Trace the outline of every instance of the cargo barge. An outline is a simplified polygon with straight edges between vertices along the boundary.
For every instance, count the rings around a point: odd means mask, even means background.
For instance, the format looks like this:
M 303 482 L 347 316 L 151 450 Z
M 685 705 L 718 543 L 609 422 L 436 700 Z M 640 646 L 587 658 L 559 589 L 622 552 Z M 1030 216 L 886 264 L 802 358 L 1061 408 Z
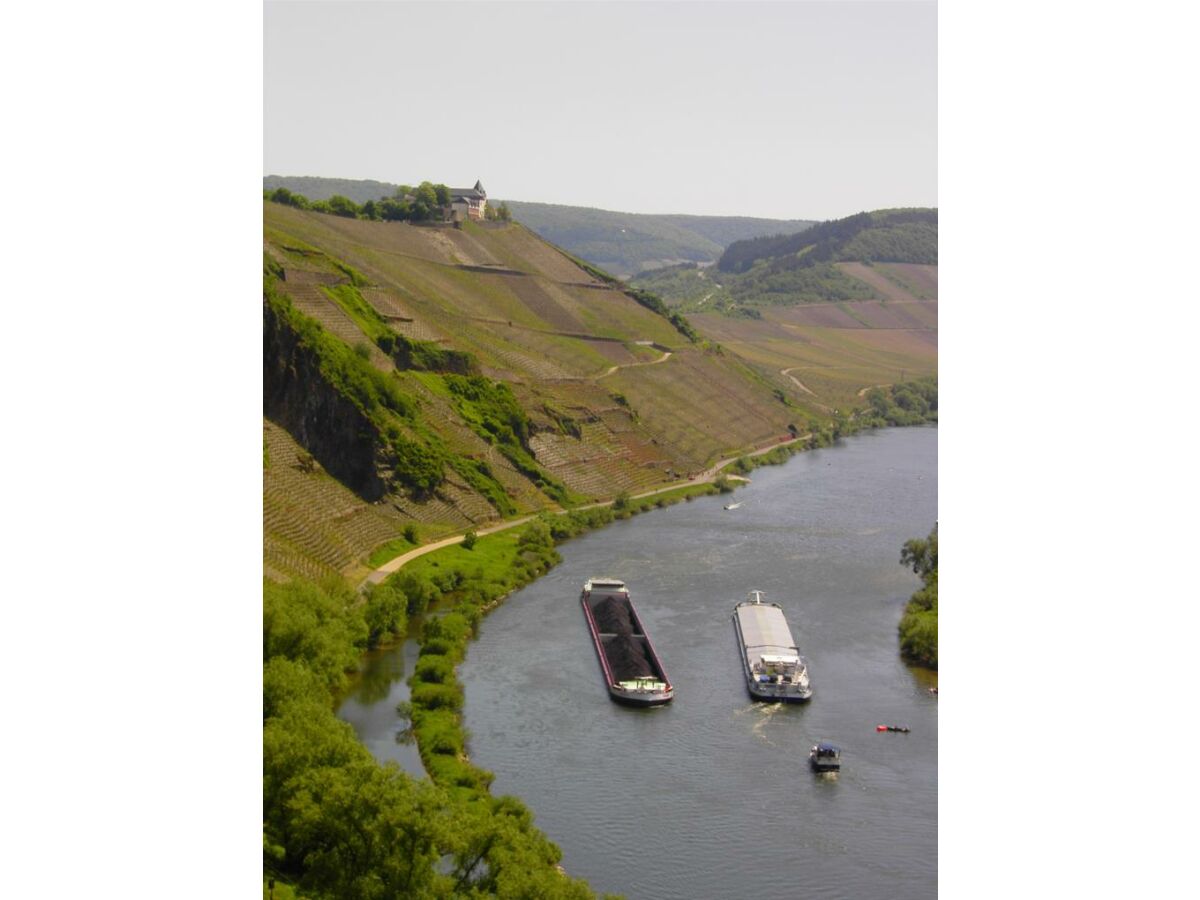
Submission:
M 665 704 L 673 698 L 674 691 L 656 652 L 629 597 L 629 593 L 623 581 L 609 578 L 593 578 L 585 582 L 581 596 L 581 603 L 611 698 L 619 702 L 639 706 L 651 706 Z
M 779 604 L 762 602 L 762 591 L 750 591 L 750 599 L 737 604 L 732 615 L 748 691 L 754 699 L 788 702 L 803 702 L 809 700 L 812 695 L 807 662 L 800 654 Z

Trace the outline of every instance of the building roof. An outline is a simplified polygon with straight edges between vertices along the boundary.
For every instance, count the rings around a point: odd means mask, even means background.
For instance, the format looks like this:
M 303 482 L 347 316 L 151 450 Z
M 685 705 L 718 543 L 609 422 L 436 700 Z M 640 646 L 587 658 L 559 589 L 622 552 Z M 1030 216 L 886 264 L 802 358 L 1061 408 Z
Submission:
M 473 199 L 486 199 L 486 192 L 483 187 L 481 181 L 477 181 L 474 187 L 470 188 L 449 188 L 452 197 L 465 197 Z

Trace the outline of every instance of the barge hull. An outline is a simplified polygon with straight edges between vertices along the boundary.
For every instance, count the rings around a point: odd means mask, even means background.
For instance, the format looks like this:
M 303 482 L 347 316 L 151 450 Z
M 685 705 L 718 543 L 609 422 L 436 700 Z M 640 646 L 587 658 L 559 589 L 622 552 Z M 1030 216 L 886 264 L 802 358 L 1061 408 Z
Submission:
M 812 698 L 812 690 L 808 684 L 781 683 L 772 681 L 760 681 L 753 671 L 752 657 L 762 653 L 799 656 L 781 609 L 775 605 L 742 603 L 736 607 L 732 616 L 744 677 L 749 695 L 756 700 L 791 703 L 805 703 Z
M 581 603 L 609 694 L 614 701 L 631 706 L 657 706 L 671 701 L 675 692 L 622 582 L 590 580 L 581 595 Z

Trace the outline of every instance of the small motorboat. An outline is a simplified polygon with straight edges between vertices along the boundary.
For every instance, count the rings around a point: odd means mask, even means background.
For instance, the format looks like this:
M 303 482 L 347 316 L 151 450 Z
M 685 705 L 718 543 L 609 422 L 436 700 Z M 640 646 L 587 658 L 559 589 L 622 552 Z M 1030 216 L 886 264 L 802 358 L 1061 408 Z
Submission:
M 901 725 L 887 725 L 881 724 L 876 726 L 876 732 L 883 732 L 909 733 L 911 729 L 907 726 Z
M 730 503 L 724 505 L 724 510 L 734 510 L 740 508 L 742 505 L 742 501 Z
M 840 771 L 841 749 L 831 743 L 822 741 L 815 745 L 810 751 L 809 758 L 811 767 L 818 772 Z

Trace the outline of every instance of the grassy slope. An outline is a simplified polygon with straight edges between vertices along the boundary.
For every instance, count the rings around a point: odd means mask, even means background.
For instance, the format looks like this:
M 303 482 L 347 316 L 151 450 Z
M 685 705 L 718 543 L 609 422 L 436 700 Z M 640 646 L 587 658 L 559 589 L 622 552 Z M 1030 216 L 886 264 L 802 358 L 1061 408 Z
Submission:
M 766 309 L 760 321 L 715 314 L 694 314 L 689 318 L 700 332 L 766 373 L 779 387 L 796 389 L 793 377 L 814 393 L 805 397 L 827 407 L 845 410 L 862 404 L 861 388 L 937 374 L 937 301 L 886 303 L 875 301 Z
M 323 257 L 286 248 L 315 247 L 360 273 L 369 284 L 360 293 L 381 311 L 404 314 L 394 327 L 438 336 L 445 346 L 473 352 L 486 375 L 508 382 L 537 429 L 531 443 L 548 473 L 587 497 L 608 497 L 661 484 L 730 452 L 782 435 L 798 415 L 772 395 L 769 385 L 732 358 L 709 353 L 685 340 L 665 319 L 588 275 L 520 225 L 471 225 L 461 230 L 348 220 L 268 203 L 264 205 L 266 249 L 290 271 L 282 290 L 303 295 L 311 314 L 339 324 L 345 341 L 355 341 L 331 292 L 311 283 L 313 279 L 346 280 L 343 271 Z M 297 489 L 294 449 L 291 462 L 272 458 L 265 472 L 264 529 L 270 575 L 320 572 L 319 564 L 351 572 L 370 550 L 369 544 L 395 538 L 407 522 L 421 522 L 422 537 L 473 525 L 495 512 L 466 484 L 453 478 L 427 503 L 394 497 L 376 507 L 372 525 L 353 540 L 339 532 L 340 522 L 362 517 L 350 492 L 335 501 Z M 546 507 L 551 501 L 511 468 L 503 457 L 466 426 L 429 376 L 403 373 L 404 390 L 420 399 L 422 425 L 458 454 L 485 462 L 499 477 L 520 513 Z M 609 370 L 662 358 L 662 352 L 638 342 L 651 342 L 672 352 L 662 363 Z M 319 522 L 297 537 L 295 521 Z M 285 509 L 278 499 L 291 491 L 297 499 Z M 494 272 L 463 268 L 480 265 L 493 267 Z M 371 356 L 381 370 L 391 364 Z

